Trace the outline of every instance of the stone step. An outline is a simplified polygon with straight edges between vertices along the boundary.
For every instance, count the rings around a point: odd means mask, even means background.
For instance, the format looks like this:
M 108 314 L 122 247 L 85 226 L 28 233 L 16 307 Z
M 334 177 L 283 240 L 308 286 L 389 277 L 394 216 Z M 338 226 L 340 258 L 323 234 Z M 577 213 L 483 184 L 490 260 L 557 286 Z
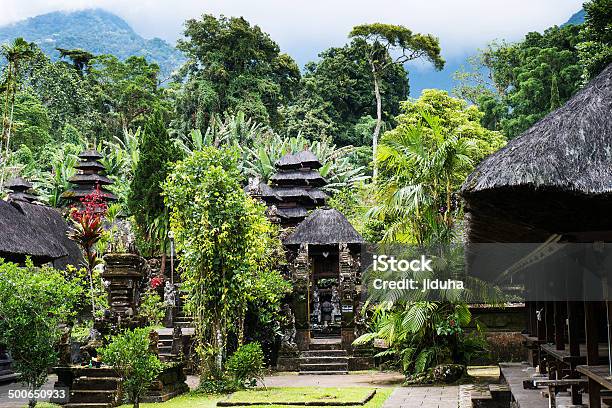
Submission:
M 507 384 L 489 384 L 488 389 L 494 400 L 499 401 L 503 400 L 508 401 L 512 399 L 510 388 Z
M 4 374 L 0 374 L 0 383 L 4 383 L 16 381 L 19 377 L 19 373 L 7 372 Z
M 348 374 L 348 370 L 343 370 L 341 371 L 301 371 L 297 374 L 302 375 L 346 375 Z
M 302 364 L 348 364 L 348 357 L 328 356 L 316 356 L 314 357 L 301 357 L 299 361 L 301 365 Z
M 117 397 L 117 390 L 75 390 L 70 392 L 70 399 L 69 399 L 71 403 L 101 403 L 112 404 L 116 401 Z
M 300 372 L 313 371 L 348 371 L 348 367 L 347 363 L 337 363 L 315 364 L 304 364 L 300 363 L 299 368 Z
M 301 357 L 344 357 L 348 356 L 348 354 L 346 350 L 308 350 L 310 351 L 305 351 L 301 352 Z
M 119 378 L 115 377 L 80 377 L 75 379 L 73 385 L 73 390 L 116 390 L 119 382 Z
M 340 343 L 312 343 L 309 345 L 309 349 L 315 351 L 327 351 L 338 350 L 342 350 L 342 344 Z
M 93 367 L 79 367 L 73 369 L 75 377 L 116 377 L 117 375 L 115 371 L 112 368 L 108 367 L 97 368 Z
M 70 403 L 63 405 L 63 408 L 111 408 L 116 405 L 115 404 L 105 403 Z

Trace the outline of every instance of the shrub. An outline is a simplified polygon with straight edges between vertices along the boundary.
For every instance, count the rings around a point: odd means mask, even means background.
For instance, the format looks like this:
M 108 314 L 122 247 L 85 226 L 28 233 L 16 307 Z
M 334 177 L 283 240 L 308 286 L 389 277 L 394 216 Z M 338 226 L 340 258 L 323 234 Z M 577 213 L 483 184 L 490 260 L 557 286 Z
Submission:
M 98 350 L 104 362 L 112 367 L 123 380 L 123 389 L 129 401 L 132 402 L 134 407 L 138 407 L 141 396 L 146 392 L 163 368 L 162 364 L 156 355 L 150 351 L 149 328 L 137 328 L 132 331 L 128 330 L 114 337 L 109 345 L 104 348 Z
M 165 315 L 165 305 L 158 293 L 155 290 L 151 289 L 144 293 L 142 297 L 140 307 L 140 315 L 146 318 L 150 326 L 151 325 L 160 325 Z
M 233 380 L 242 387 L 255 386 L 258 379 L 263 379 L 264 355 L 259 343 L 254 342 L 242 346 L 229 358 L 226 364 L 226 371 Z
M 21 379 L 32 392 L 38 390 L 47 380 L 48 369 L 57 363 L 58 357 L 56 345 L 61 336 L 60 323 L 70 323 L 74 317 L 74 308 L 83 292 L 78 284 L 67 280 L 62 273 L 51 268 L 37 268 L 28 260 L 24 269 L 13 263 L 6 263 L 0 258 L 0 343 L 7 345 L 15 361 L 15 369 L 21 373 Z M 36 405 L 36 398 L 32 398 L 28 404 L 32 407 Z

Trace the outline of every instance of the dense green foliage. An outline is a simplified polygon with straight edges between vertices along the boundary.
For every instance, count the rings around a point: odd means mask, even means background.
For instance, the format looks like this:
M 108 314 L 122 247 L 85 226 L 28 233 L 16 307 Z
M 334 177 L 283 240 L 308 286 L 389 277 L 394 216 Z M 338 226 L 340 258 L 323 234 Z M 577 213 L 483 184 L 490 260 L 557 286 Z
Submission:
M 96 55 L 105 54 L 111 54 L 123 60 L 133 56 L 144 56 L 148 61 L 157 63 L 161 68 L 164 78 L 168 77 L 185 59 L 181 52 L 159 38 L 145 39 L 139 35 L 122 19 L 113 14 L 100 9 L 90 9 L 71 12 L 54 12 L 34 17 L 11 25 L 0 27 L 0 43 L 11 40 L 17 37 L 22 37 L 37 44 L 45 54 L 55 60 L 60 57 L 57 48 L 70 49 L 80 48 Z
M 136 222 L 136 227 L 142 242 L 148 242 L 149 246 L 159 250 L 162 254 L 166 252 L 168 213 L 163 200 L 161 183 L 166 179 L 169 173 L 169 163 L 177 160 L 180 156 L 180 152 L 169 136 L 162 113 L 158 110 L 148 120 L 141 135 L 139 143 L 139 157 L 131 184 L 128 199 L 128 207 Z
M 582 70 L 577 46 L 580 42 L 580 26 L 569 25 L 562 27 L 552 27 L 542 34 L 535 32 L 528 33 L 524 40 L 514 44 L 492 43 L 473 60 L 473 72 L 459 74 L 460 85 L 456 91 L 458 95 L 477 104 L 484 113 L 483 123 L 488 129 L 501 130 L 509 138 L 517 136 L 552 110 L 557 108 L 571 97 L 580 88 Z M 483 71 L 490 71 L 490 78 L 483 77 Z
M 397 366 L 407 374 L 420 374 L 440 364 L 451 363 L 466 365 L 483 354 L 486 350 L 486 343 L 482 335 L 478 330 L 467 334 L 464 329 L 471 321 L 471 314 L 467 305 L 460 303 L 450 303 L 424 302 L 420 301 L 403 304 L 395 308 L 384 307 L 377 310 L 372 320 L 372 332 L 365 334 L 355 341 L 356 345 L 365 344 L 377 338 L 385 340 L 390 348 L 378 354 L 382 357 L 390 356 L 394 358 Z
M 585 41 L 579 45 L 580 57 L 584 68 L 583 77 L 586 81 L 593 78 L 607 66 L 612 62 L 612 0 L 590 0 L 583 5 L 586 13 L 585 20 L 585 26 L 583 32 Z
M 417 100 L 402 103 L 402 114 L 397 117 L 398 126 L 383 135 L 377 159 L 380 171 L 379 179 L 375 180 L 377 203 L 371 208 L 370 215 L 386 223 L 384 241 L 422 244 L 436 242 L 442 243 L 451 241 L 456 221 L 461 215 L 461 208 L 456 193 L 467 176 L 481 159 L 504 145 L 505 139 L 498 132 L 490 131 L 482 127 L 479 122 L 482 116 L 476 107 L 467 105 L 464 101 L 449 97 L 444 91 L 428 90 Z
M 193 129 L 204 131 L 213 113 L 234 112 L 241 111 L 258 122 L 265 124 L 275 124 L 279 122 L 278 106 L 293 97 L 300 76 L 299 69 L 291 57 L 281 53 L 277 44 L 257 26 L 252 26 L 243 18 L 227 18 L 223 16 L 217 18 L 211 15 L 204 15 L 201 20 L 189 19 L 185 24 L 185 39 L 179 40 L 178 47 L 190 59 L 182 70 L 186 77 L 186 81 L 177 98 L 176 108 L 178 113 L 176 128 L 185 133 Z
M 76 306 L 82 293 L 80 286 L 76 281 L 68 281 L 62 273 L 50 268 L 38 268 L 29 263 L 23 268 L 11 263 L 5 263 L 0 259 L 0 343 L 9 345 L 11 354 L 15 362 L 15 368 L 21 375 L 21 379 L 31 391 L 38 390 L 47 380 L 48 370 L 57 363 L 58 357 L 56 345 L 61 335 L 60 323 L 71 323 L 75 315 Z M 36 405 L 36 400 L 30 400 L 30 407 Z
M 263 379 L 264 359 L 264 355 L 259 343 L 254 342 L 243 345 L 236 350 L 226 362 L 226 371 L 241 388 L 246 387 L 251 387 L 257 385 L 257 380 Z
M 202 369 L 202 380 L 209 378 L 218 379 L 222 377 L 223 358 L 230 333 L 237 335 L 238 343 L 242 343 L 245 315 L 249 304 L 259 297 L 266 296 L 269 304 L 280 301 L 280 295 L 286 291 L 287 286 L 279 288 L 283 292 L 274 295 L 262 293 L 260 281 L 270 275 L 278 274 L 267 256 L 269 248 L 277 247 L 273 229 L 264 214 L 264 207 L 247 196 L 240 186 L 241 175 L 238 166 L 238 153 L 236 149 L 207 147 L 191 155 L 175 165 L 164 186 L 164 193 L 171 212 L 171 227 L 176 235 L 177 248 L 182 254 L 179 268 L 188 294 L 187 307 L 193 317 L 196 330 L 197 351 L 205 365 Z
M 140 399 L 146 392 L 152 383 L 163 369 L 163 365 L 155 354 L 150 350 L 151 342 L 149 335 L 151 330 L 147 328 L 137 328 L 133 330 L 128 330 L 113 337 L 109 344 L 103 348 L 99 349 L 98 352 L 104 362 L 113 368 L 122 379 L 122 389 L 129 402 L 133 403 L 134 408 L 138 408 Z

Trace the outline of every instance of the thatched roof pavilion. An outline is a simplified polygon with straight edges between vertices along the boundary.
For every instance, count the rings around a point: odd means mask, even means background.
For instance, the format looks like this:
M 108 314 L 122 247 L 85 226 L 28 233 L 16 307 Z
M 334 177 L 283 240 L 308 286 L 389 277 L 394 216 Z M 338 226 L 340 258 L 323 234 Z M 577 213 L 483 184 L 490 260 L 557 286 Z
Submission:
M 466 203 L 467 234 L 470 242 L 541 242 L 553 234 L 567 235 L 568 239 L 584 240 L 587 233 L 591 236 L 612 235 L 612 213 L 610 209 L 612 188 L 612 64 L 574 96 L 563 106 L 545 117 L 521 135 L 511 141 L 502 149 L 483 160 L 462 186 L 461 194 Z
M 308 217 L 298 225 L 291 235 L 286 238 L 283 243 L 287 245 L 311 244 L 316 245 L 330 245 L 342 243 L 349 244 L 361 244 L 365 242 L 343 214 L 335 209 L 326 207 L 317 209 L 311 213 Z
M 68 236 L 69 227 L 60 212 L 53 208 L 35 203 L 36 196 L 32 190 L 32 186 L 28 181 L 19 177 L 9 181 L 6 185 L 11 191 L 8 196 L 8 201 L 0 200 L 0 257 L 12 262 L 23 263 L 28 255 L 37 264 L 52 262 L 54 267 L 62 269 L 71 264 L 79 267 L 82 257 L 79 247 Z

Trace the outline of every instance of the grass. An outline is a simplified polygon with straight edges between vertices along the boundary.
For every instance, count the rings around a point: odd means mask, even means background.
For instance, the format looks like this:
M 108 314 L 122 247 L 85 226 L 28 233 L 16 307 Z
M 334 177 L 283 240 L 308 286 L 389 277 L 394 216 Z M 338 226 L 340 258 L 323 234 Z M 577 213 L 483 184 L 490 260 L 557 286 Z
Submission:
M 141 408 L 212 408 L 216 407 L 216 403 L 227 398 L 226 396 L 214 396 L 201 394 L 192 392 L 172 399 L 164 403 L 152 403 L 140 404 Z M 277 401 L 280 395 L 293 398 L 304 394 L 304 390 L 311 390 L 314 394 L 312 395 L 330 393 L 323 390 L 336 390 L 337 395 L 348 401 L 359 393 L 356 387 L 350 388 L 328 388 L 306 387 L 298 388 L 286 387 L 270 388 L 267 391 L 273 391 L 272 395 Z M 378 388 L 374 397 L 367 404 L 345 407 L 342 408 L 381 408 L 384 402 L 389 396 L 393 390 L 392 388 Z M 266 391 L 258 389 L 257 390 L 245 391 L 240 392 L 241 398 L 247 398 L 248 401 L 268 401 L 264 399 L 255 400 L 252 398 L 260 398 L 264 395 Z M 291 408 L 291 406 L 283 405 L 261 405 L 257 406 L 249 406 L 249 408 Z M 371 388 L 362 388 L 363 392 L 371 391 Z M 121 408 L 130 408 L 132 405 L 122 405 Z M 316 408 L 316 405 L 311 405 L 310 408 Z
M 329 402 L 358 403 L 364 400 L 373 390 L 373 388 L 356 387 L 350 388 L 335 388 L 301 387 L 292 388 L 280 387 L 273 387 L 266 389 L 260 388 L 255 390 L 243 391 L 239 391 L 232 394 L 227 400 L 230 402 L 250 402 L 254 403 L 265 402 L 295 402 L 299 403 L 304 402 Z

